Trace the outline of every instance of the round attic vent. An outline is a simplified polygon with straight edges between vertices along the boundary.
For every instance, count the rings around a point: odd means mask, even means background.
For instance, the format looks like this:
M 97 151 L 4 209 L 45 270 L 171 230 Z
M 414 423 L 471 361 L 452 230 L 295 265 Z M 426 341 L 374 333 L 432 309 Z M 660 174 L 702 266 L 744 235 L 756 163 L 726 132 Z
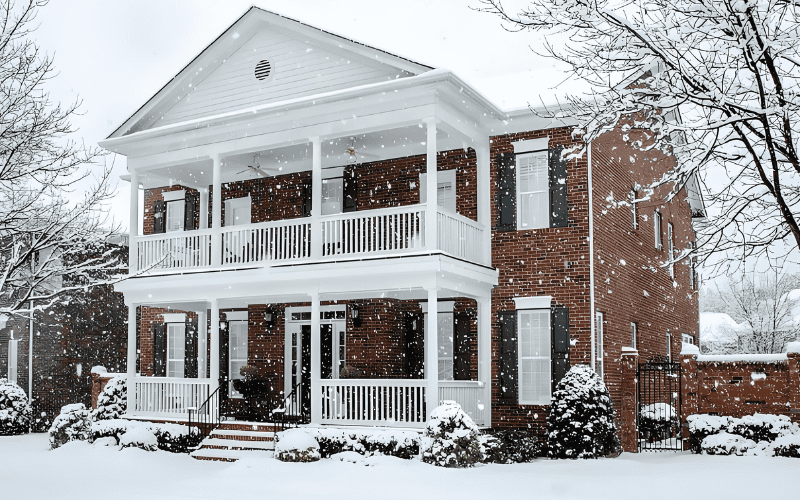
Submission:
M 255 66 L 255 75 L 258 80 L 263 80 L 269 77 L 271 72 L 271 63 L 267 60 L 262 60 Z

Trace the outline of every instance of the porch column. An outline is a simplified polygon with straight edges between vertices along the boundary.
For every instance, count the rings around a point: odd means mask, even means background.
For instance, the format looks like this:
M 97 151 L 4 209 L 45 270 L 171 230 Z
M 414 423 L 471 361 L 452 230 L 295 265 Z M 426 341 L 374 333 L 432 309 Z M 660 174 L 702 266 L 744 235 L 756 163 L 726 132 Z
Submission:
M 135 274 L 138 270 L 138 248 L 137 240 L 139 233 L 139 224 L 138 196 L 139 188 L 138 172 L 133 168 L 131 169 L 130 192 L 130 203 L 129 226 L 129 274 Z
M 427 319 L 424 326 L 424 347 L 426 387 L 426 412 L 428 419 L 433 409 L 439 405 L 438 388 L 438 287 L 427 288 L 428 294 L 428 306 Z M 433 200 L 437 200 L 434 196 Z
M 200 194 L 199 205 L 199 219 L 200 217 L 199 229 L 208 229 L 209 198 L 209 193 L 207 188 L 202 188 L 198 190 Z
M 480 243 L 482 251 L 482 263 L 486 265 L 491 265 L 492 260 L 491 249 L 491 221 L 490 190 L 491 184 L 490 161 L 490 149 L 489 142 L 487 141 L 478 145 L 475 149 L 476 153 L 477 171 L 477 222 L 485 227 L 483 237 Z
M 319 217 L 321 216 L 322 190 L 321 144 L 321 137 L 312 137 L 312 195 L 311 218 L 311 255 L 312 259 L 319 259 L 322 255 L 321 228 L 319 222 Z
M 433 250 L 438 249 L 438 235 L 437 206 L 438 194 L 437 148 L 436 135 L 436 125 L 435 118 L 432 117 L 425 120 L 427 128 L 427 149 L 426 168 L 427 186 L 424 187 L 427 192 L 425 232 L 425 247 L 429 250 Z
M 210 340 L 211 344 L 210 351 L 210 379 L 211 392 L 215 391 L 219 386 L 220 368 L 219 364 L 220 356 L 219 328 L 220 318 L 219 308 L 217 299 L 210 300 L 211 318 L 211 329 Z
M 320 333 L 320 301 L 318 291 L 311 294 L 311 328 L 310 337 L 311 367 L 311 385 L 310 389 L 311 423 L 320 423 L 322 417 L 320 391 L 321 370 Z
M 198 316 L 198 329 L 197 333 L 198 337 L 198 378 L 203 379 L 207 379 L 207 372 L 208 346 L 207 342 L 208 338 L 207 311 L 205 310 L 201 310 L 197 312 Z
M 137 350 L 137 304 L 128 303 L 128 333 L 127 356 L 127 366 L 128 406 L 127 413 L 132 414 L 135 412 L 136 403 L 136 387 L 134 381 L 136 374 Z
M 483 411 L 484 425 L 491 426 L 492 371 L 491 370 L 492 352 L 491 335 L 491 295 L 477 299 L 478 317 L 478 380 L 484 384 L 483 391 L 483 395 L 480 402 L 483 404 Z
M 220 266 L 222 253 L 221 244 L 221 206 L 222 202 L 221 193 L 221 165 L 222 159 L 221 155 L 213 155 L 213 184 L 212 201 L 212 228 L 214 231 L 211 236 L 211 266 Z

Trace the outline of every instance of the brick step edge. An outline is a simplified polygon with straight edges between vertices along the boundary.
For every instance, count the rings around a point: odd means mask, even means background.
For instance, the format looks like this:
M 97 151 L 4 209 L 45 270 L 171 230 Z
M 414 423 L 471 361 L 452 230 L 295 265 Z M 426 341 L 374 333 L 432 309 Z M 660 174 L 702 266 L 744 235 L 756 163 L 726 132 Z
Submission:
M 194 456 L 193 454 L 192 458 L 199 460 L 209 461 L 228 462 L 230 463 L 235 462 L 239 459 L 237 458 L 214 457 L 206 456 Z
M 253 436 L 230 434 L 222 432 L 220 433 L 213 433 L 209 435 L 209 437 L 219 439 L 223 439 L 236 441 L 249 442 L 270 442 L 274 441 L 274 436 Z

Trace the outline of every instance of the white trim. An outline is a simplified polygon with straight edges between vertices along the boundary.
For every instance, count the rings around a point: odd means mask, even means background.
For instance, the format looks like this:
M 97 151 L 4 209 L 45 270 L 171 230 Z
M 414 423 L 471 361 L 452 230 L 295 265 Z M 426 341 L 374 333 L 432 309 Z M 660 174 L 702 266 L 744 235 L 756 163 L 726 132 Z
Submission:
M 184 190 L 180 190 L 176 191 L 162 192 L 163 201 L 168 202 L 173 201 L 184 200 L 186 191 Z
M 246 224 L 250 224 L 252 221 L 252 201 L 250 195 L 236 198 L 231 198 L 224 201 L 225 205 L 225 226 L 229 226 Z M 239 208 L 245 208 L 249 209 L 249 219 L 245 222 L 241 222 L 236 225 L 232 218 L 233 210 L 238 209 Z
M 439 207 L 442 207 L 452 211 L 457 211 L 457 188 L 456 169 L 437 171 L 437 203 Z M 451 184 L 453 192 L 450 200 L 446 199 L 444 200 L 445 204 L 438 204 L 438 190 L 448 183 Z M 427 201 L 427 191 L 424 189 L 427 185 L 427 173 L 419 173 L 420 195 L 420 204 L 425 204 Z
M 594 245 L 593 231 L 594 227 L 593 222 L 593 189 L 592 166 L 592 143 L 590 142 L 588 146 L 587 157 L 588 196 L 589 240 L 590 288 L 590 331 L 591 333 L 590 352 L 594 351 L 595 313 L 595 280 Z M 595 363 L 591 362 L 593 368 Z
M 547 150 L 549 146 L 549 137 L 544 138 L 532 139 L 513 142 L 512 145 L 513 145 L 515 154 L 535 152 Z
M 454 301 L 437 301 L 437 313 L 453 313 L 454 309 Z M 427 314 L 428 310 L 428 306 L 427 302 L 421 302 L 420 305 L 422 309 L 422 314 Z
M 550 180 L 549 156 L 547 150 L 539 151 L 516 155 L 515 160 L 516 191 L 515 195 L 516 199 L 516 214 L 517 230 L 524 230 L 541 229 L 550 227 L 550 190 L 549 186 Z M 543 157 L 546 164 L 545 168 L 546 188 L 535 191 L 528 191 L 522 192 L 521 187 L 521 181 L 522 169 L 520 166 L 520 161 L 530 158 L 538 158 Z M 544 195 L 546 208 L 542 213 L 537 214 L 541 218 L 536 225 L 531 225 L 523 226 L 523 221 L 522 196 L 535 194 Z
M 517 340 L 518 344 L 517 355 L 518 387 L 517 398 L 519 405 L 550 405 L 552 402 L 552 356 L 551 352 L 552 348 L 552 319 L 549 309 L 539 309 L 517 310 Z M 547 342 L 548 347 L 545 352 L 535 356 L 534 355 L 524 356 L 521 348 L 519 344 L 522 344 L 522 316 L 526 314 L 530 315 L 537 314 L 543 314 L 547 321 L 548 326 L 546 330 Z M 542 399 L 533 399 L 527 400 L 523 399 L 523 358 L 533 361 L 534 360 L 539 361 L 546 360 L 547 379 L 544 381 L 536 378 L 533 382 L 534 389 L 539 383 L 544 382 L 544 388 L 547 396 L 541 395 Z
M 248 321 L 249 317 L 248 316 L 248 311 L 229 311 L 221 313 L 225 315 L 227 321 Z
M 513 298 L 516 310 L 533 309 L 549 309 L 551 306 L 552 296 L 539 296 L 535 297 L 517 297 Z
M 327 167 L 322 169 L 322 177 L 324 180 L 338 178 L 342 178 L 344 175 L 344 167 Z
M 164 313 L 160 316 L 162 316 L 164 323 L 185 323 L 186 319 L 186 313 Z

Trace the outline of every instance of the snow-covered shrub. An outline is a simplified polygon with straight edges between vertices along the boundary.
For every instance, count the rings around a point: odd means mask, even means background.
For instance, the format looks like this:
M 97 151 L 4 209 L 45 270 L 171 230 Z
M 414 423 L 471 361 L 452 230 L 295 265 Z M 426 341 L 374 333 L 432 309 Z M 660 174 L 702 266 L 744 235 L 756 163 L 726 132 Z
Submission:
M 12 382 L 5 378 L 0 378 L 0 435 L 13 435 L 27 433 L 31 425 L 32 419 L 32 411 L 27 396 L 20 386 Z
M 788 434 L 778 437 L 771 444 L 772 449 L 774 456 L 800 458 L 800 433 L 795 434 Z
M 275 457 L 284 462 L 314 462 L 320 459 L 319 445 L 316 439 L 301 429 L 291 429 L 280 434 L 278 440 L 275 444 Z
M 620 444 L 615 424 L 615 414 L 609 391 L 595 372 L 587 365 L 574 365 L 556 386 L 548 418 L 548 453 L 551 458 L 595 458 L 609 456 L 620 452 Z
M 770 442 L 778 442 L 782 437 L 800 435 L 800 425 L 791 422 L 789 416 L 760 414 L 756 414 L 739 418 L 702 414 L 690 415 L 687 419 L 689 425 L 690 447 L 694 453 L 700 453 L 704 451 L 703 444 L 704 438 L 724 433 L 739 436 L 746 440 L 751 440 L 758 444 L 747 454 L 773 456 Z M 790 442 L 791 438 L 787 438 L 786 442 Z M 789 450 L 784 453 L 791 453 Z
M 315 428 L 307 428 L 303 430 L 316 439 L 319 445 L 319 450 L 321 458 L 327 458 L 339 453 L 351 451 L 366 455 L 378 453 L 404 459 L 411 459 L 419 455 L 419 433 L 412 431 L 408 431 L 388 429 L 377 429 L 358 432 L 339 429 Z
M 50 449 L 55 449 L 71 441 L 80 440 L 89 440 L 92 436 L 92 425 L 90 417 L 90 413 L 82 402 L 63 406 L 60 413 L 54 420 L 49 430 Z
M 119 444 L 121 449 L 126 448 L 133 447 L 142 449 L 146 451 L 156 451 L 158 448 L 158 440 L 155 434 L 150 430 L 143 426 L 136 426 L 119 436 Z
M 187 453 L 196 449 L 202 440 L 202 436 L 197 428 L 178 424 L 143 422 L 120 419 L 96 421 L 92 425 L 92 439 L 96 440 L 112 436 L 119 443 L 122 435 L 133 429 L 141 427 L 147 430 L 156 436 L 158 449 L 178 453 Z
M 792 433 L 792 423 L 790 417 L 783 415 L 772 415 L 756 413 L 757 414 L 745 416 L 739 419 L 731 419 L 726 430 L 732 434 L 736 434 L 755 441 L 773 441 L 779 437 L 785 435 Z
M 490 430 L 488 433 L 481 435 L 481 442 L 483 449 L 485 463 L 496 463 L 505 464 L 530 462 L 539 455 L 540 451 L 539 443 L 536 434 L 531 430 Z
M 738 435 L 725 432 L 722 432 L 705 437 L 700 445 L 703 453 L 710 455 L 729 455 L 734 454 L 738 456 L 746 455 L 749 450 L 757 446 L 756 442 Z
M 716 434 L 727 430 L 732 417 L 703 414 L 695 414 L 687 417 L 687 421 L 689 426 L 689 442 L 691 451 L 698 454 L 702 452 L 702 442 L 708 436 Z
M 673 406 L 667 403 L 654 403 L 653 404 L 642 406 L 639 417 L 639 430 L 644 436 L 652 441 L 657 440 L 663 440 L 672 437 L 673 432 L 679 431 L 679 420 L 676 412 Z
M 127 386 L 126 377 L 119 376 L 113 378 L 108 381 L 102 392 L 98 397 L 97 404 L 97 408 L 93 410 L 91 416 L 93 421 L 107 420 L 120 418 L 126 411 L 127 407 Z
M 471 467 L 480 462 L 484 459 L 479 430 L 476 424 L 461 408 L 456 402 L 447 401 L 432 411 L 423 436 L 420 441 L 420 454 L 423 462 L 430 463 L 438 466 L 456 468 Z

